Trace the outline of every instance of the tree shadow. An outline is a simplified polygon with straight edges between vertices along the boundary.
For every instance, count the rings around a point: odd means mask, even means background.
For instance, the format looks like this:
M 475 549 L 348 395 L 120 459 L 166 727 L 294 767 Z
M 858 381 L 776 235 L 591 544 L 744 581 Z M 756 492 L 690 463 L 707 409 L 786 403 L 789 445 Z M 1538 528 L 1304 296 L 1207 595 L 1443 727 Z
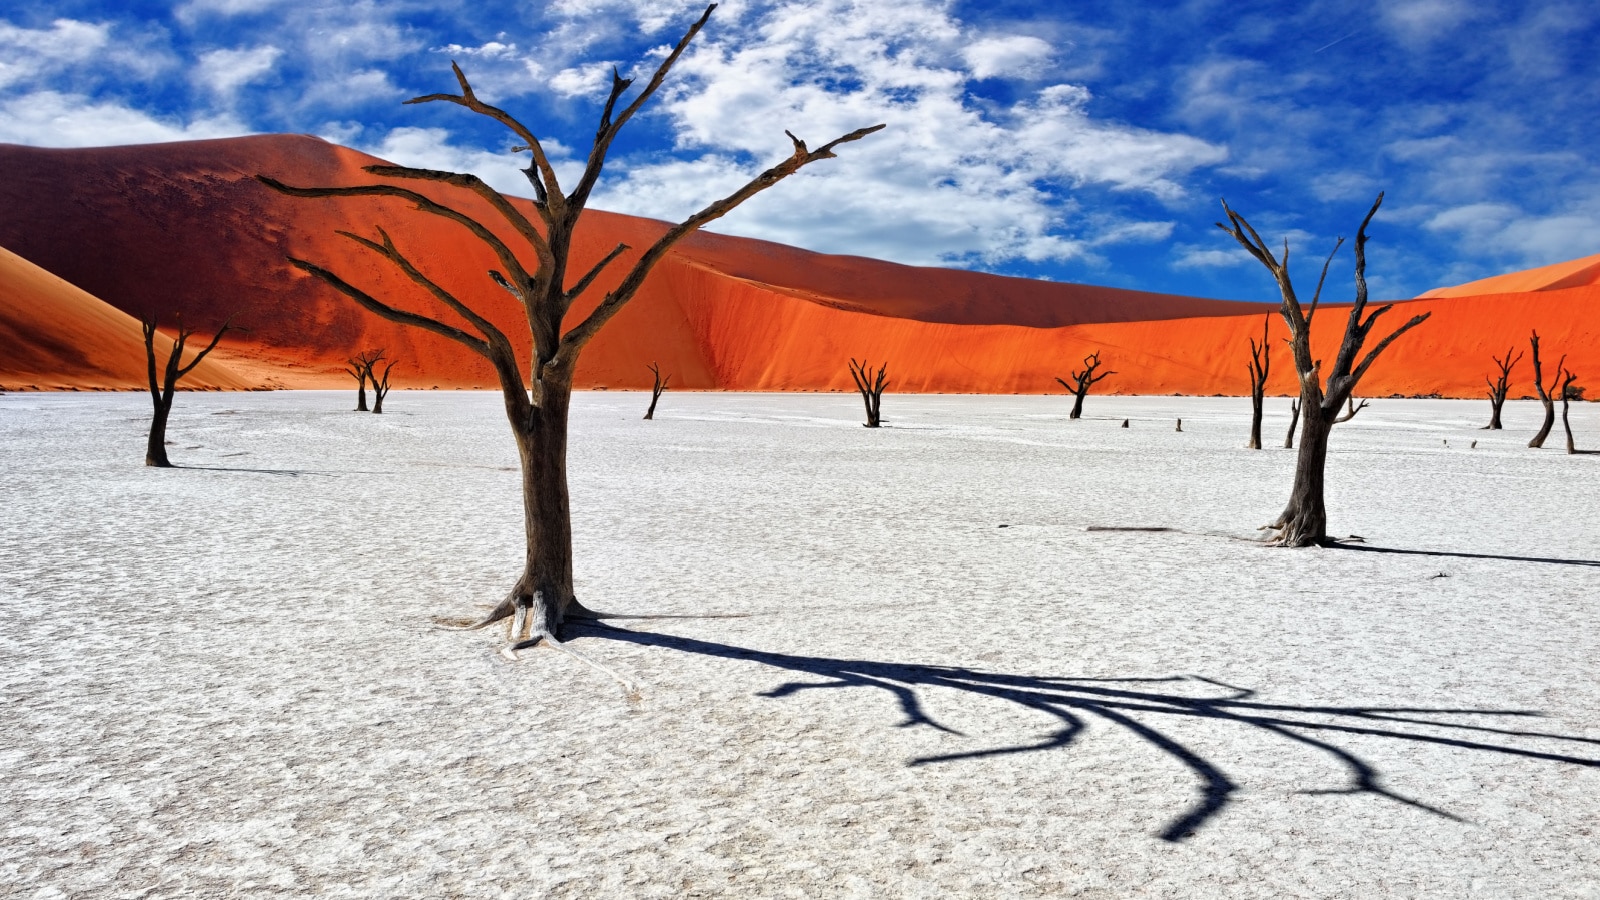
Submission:
M 961 667 L 891 663 L 767 652 L 692 638 L 623 629 L 601 622 L 574 623 L 592 637 L 719 658 L 745 660 L 824 680 L 788 682 L 758 695 L 776 699 L 808 690 L 868 687 L 893 695 L 904 717 L 897 727 L 929 727 L 955 736 L 961 733 L 940 723 L 926 710 L 921 692 L 933 688 L 955 690 L 1017 705 L 1053 717 L 1059 725 L 1050 733 L 1030 742 L 915 758 L 908 765 L 922 766 L 1066 748 L 1082 735 L 1092 718 L 1126 730 L 1185 766 L 1198 780 L 1198 798 L 1158 834 L 1163 841 L 1178 842 L 1192 836 L 1231 803 L 1240 788 L 1218 764 L 1175 739 L 1160 726 L 1165 717 L 1203 719 L 1246 728 L 1320 751 L 1341 767 L 1350 780 L 1344 788 L 1304 790 L 1302 794 L 1371 794 L 1458 822 L 1460 817 L 1386 787 L 1377 768 L 1331 738 L 1343 734 L 1446 746 L 1501 755 L 1600 768 L 1600 740 L 1502 726 L 1495 718 L 1538 718 L 1544 713 L 1522 710 L 1278 704 L 1257 699 L 1255 691 L 1197 675 L 1135 678 L 1094 678 L 1015 675 Z M 1515 745 L 1511 740 L 1557 743 L 1549 751 Z M 1587 757 L 1559 750 L 1595 753 Z M 1197 688 L 1212 695 L 1192 696 Z
M 1579 566 L 1600 567 L 1600 560 L 1534 557 L 1508 555 L 1393 548 L 1351 543 L 1332 543 L 1327 546 L 1331 549 L 1349 550 L 1365 552 L 1476 559 L 1488 559 L 1521 562 Z
M 313 477 L 336 478 L 340 473 L 321 472 L 308 470 L 273 469 L 173 464 L 169 468 L 204 471 L 227 472 L 259 474 L 294 477 Z M 352 474 L 389 474 L 391 473 L 371 472 L 369 473 L 349 473 Z

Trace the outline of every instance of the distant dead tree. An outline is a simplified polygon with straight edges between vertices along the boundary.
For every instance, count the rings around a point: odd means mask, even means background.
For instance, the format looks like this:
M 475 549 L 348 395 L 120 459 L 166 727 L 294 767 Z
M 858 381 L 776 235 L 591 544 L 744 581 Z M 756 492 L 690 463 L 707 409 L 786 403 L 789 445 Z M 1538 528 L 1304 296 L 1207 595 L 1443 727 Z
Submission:
M 489 360 L 495 369 L 519 453 L 525 514 L 526 553 L 523 571 L 505 598 L 470 629 L 509 619 L 513 644 L 502 651 L 509 657 L 542 641 L 558 648 L 564 621 L 597 616 L 574 597 L 571 523 L 566 461 L 571 390 L 580 354 L 600 330 L 634 298 L 653 269 L 678 242 L 810 164 L 835 157 L 834 149 L 882 129 L 879 125 L 852 131 L 813 150 L 791 134 L 792 154 L 662 233 L 581 321 L 569 327 L 565 317 L 608 267 L 631 248 L 620 243 L 572 282 L 574 234 L 617 135 L 656 92 L 716 7 L 712 4 L 663 58 L 642 90 L 627 103 L 623 97 L 633 82 L 615 72 L 586 161 L 571 190 L 564 190 L 543 143 L 523 122 L 479 97 L 458 65 L 452 64 L 460 94 L 438 93 L 414 98 L 407 103 L 449 102 L 494 120 L 511 131 L 520 143 L 512 151 L 532 155 L 525 173 L 534 192 L 532 221 L 519 206 L 474 175 L 392 165 L 365 166 L 369 175 L 439 188 L 441 196 L 485 202 L 503 221 L 523 255 L 494 230 L 448 203 L 408 186 L 387 182 L 356 186 L 290 186 L 262 174 L 256 177 L 273 190 L 300 198 L 390 198 L 407 203 L 420 213 L 456 223 L 492 252 L 500 265 L 487 276 L 520 303 L 531 339 L 532 360 L 519 360 L 508 334 L 427 275 L 380 226 L 372 238 L 342 231 L 343 236 L 389 262 L 423 291 L 463 320 L 472 332 L 419 313 L 392 306 L 313 261 L 291 258 L 290 263 L 377 315 L 454 340 Z
M 1084 358 L 1084 370 L 1070 372 L 1071 383 L 1057 376 L 1056 380 L 1065 388 L 1074 394 L 1075 400 L 1069 419 L 1080 419 L 1084 399 L 1093 385 L 1116 372 L 1110 370 L 1096 376 L 1095 373 L 1101 365 L 1098 350 Z
M 1252 417 L 1248 449 L 1261 449 L 1261 427 L 1263 414 L 1265 387 L 1270 369 L 1270 349 L 1268 343 L 1268 332 L 1270 324 L 1270 314 L 1264 317 L 1263 336 L 1258 346 L 1254 338 L 1250 338 L 1251 360 L 1248 365 L 1251 376 Z
M 663 377 L 657 364 L 653 362 L 646 367 L 653 373 L 654 379 L 650 404 L 643 418 L 647 420 L 652 420 L 660 396 L 667 388 L 671 375 Z
M 1333 420 L 1335 424 L 1346 422 L 1354 418 L 1358 412 L 1368 406 L 1367 400 L 1361 400 L 1358 405 L 1352 396 L 1347 399 L 1347 407 L 1346 411 Z
M 1511 371 L 1524 354 L 1519 351 L 1514 359 L 1511 354 L 1515 347 L 1510 347 L 1504 357 L 1492 357 L 1499 371 L 1498 377 L 1492 380 L 1485 376 L 1492 408 L 1491 420 L 1484 428 L 1488 430 L 1502 430 L 1501 413 L 1509 391 L 1510 382 L 1509 375 Z
M 374 402 L 372 410 L 373 414 L 381 414 L 383 410 L 383 403 L 390 390 L 390 373 L 399 360 L 388 360 L 381 376 L 376 375 L 375 368 L 376 362 L 373 363 L 374 370 L 368 373 L 374 389 Z
M 1365 266 L 1366 228 L 1384 200 L 1381 192 L 1359 227 L 1355 242 L 1355 300 L 1350 310 L 1340 348 L 1324 386 L 1321 361 L 1311 356 L 1311 326 L 1331 260 L 1344 241 L 1340 238 L 1325 263 L 1309 308 L 1303 308 L 1294 290 L 1288 269 L 1289 247 L 1285 239 L 1281 261 L 1243 217 L 1222 202 L 1229 224 L 1216 223 L 1271 272 L 1283 297 L 1280 312 L 1289 327 L 1294 360 L 1299 379 L 1302 422 L 1294 485 L 1283 513 L 1268 527 L 1277 531 L 1273 544 L 1297 547 L 1328 543 L 1324 489 L 1324 477 L 1329 436 L 1340 410 L 1374 362 L 1393 341 L 1428 318 L 1430 313 L 1415 316 L 1385 337 L 1356 362 L 1366 340 L 1377 320 L 1394 306 L 1387 303 L 1363 318 L 1368 300 Z
M 1567 454 L 1577 454 L 1568 416 L 1569 401 L 1575 399 L 1582 399 L 1584 389 L 1573 387 L 1578 376 L 1569 370 L 1564 370 L 1559 374 L 1560 380 L 1560 390 L 1562 401 L 1562 421 L 1565 432 Z
M 1294 445 L 1294 436 L 1299 422 L 1301 410 L 1299 398 L 1292 399 L 1291 414 L 1291 421 L 1283 445 L 1284 449 L 1293 449 Z
M 214 348 L 223 335 L 230 330 L 231 318 L 224 323 L 211 340 L 187 365 L 181 365 L 181 357 L 187 341 L 194 333 L 179 321 L 178 332 L 159 379 L 155 339 L 158 329 L 158 318 L 154 315 L 141 319 L 147 359 L 148 380 L 154 408 L 148 440 L 145 464 L 152 467 L 172 467 L 165 449 L 165 435 L 177 383 L 194 369 Z
M 349 360 L 345 371 L 353 376 L 358 382 L 358 405 L 355 411 L 369 411 L 367 399 L 366 386 L 370 380 L 376 386 L 376 380 L 373 374 L 374 366 L 385 357 L 383 349 L 363 351 Z
M 850 370 L 858 390 L 862 396 L 865 406 L 867 420 L 864 427 L 876 428 L 881 426 L 881 396 L 886 387 L 886 363 L 879 368 L 874 375 L 870 370 L 870 366 L 864 358 L 859 364 L 853 357 L 850 361 Z
M 1539 349 L 1539 337 L 1535 329 L 1531 335 L 1532 362 L 1534 369 L 1536 391 L 1544 409 L 1544 419 L 1538 432 L 1528 445 L 1531 448 L 1541 448 L 1553 427 L 1555 414 L 1552 392 L 1556 390 L 1564 368 L 1565 354 L 1560 358 L 1553 381 L 1548 389 L 1543 385 L 1542 376 L 1541 359 Z

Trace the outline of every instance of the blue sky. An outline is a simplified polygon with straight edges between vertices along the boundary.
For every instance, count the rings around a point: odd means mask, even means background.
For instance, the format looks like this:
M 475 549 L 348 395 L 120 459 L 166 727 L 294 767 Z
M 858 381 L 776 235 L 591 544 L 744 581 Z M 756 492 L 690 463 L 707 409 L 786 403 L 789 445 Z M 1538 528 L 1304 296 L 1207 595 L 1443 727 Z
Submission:
M 722 4 L 665 91 L 616 148 L 595 207 L 679 219 L 787 153 L 786 127 L 814 144 L 877 121 L 890 127 L 758 198 L 718 225 L 720 231 L 905 262 L 1238 299 L 1271 299 L 1265 272 L 1212 226 L 1223 196 L 1268 235 L 1291 239 L 1306 280 L 1337 234 L 1351 234 L 1379 188 L 1389 193 L 1373 232 L 1369 268 L 1375 293 L 1392 298 L 1492 274 L 1600 253 L 1600 5 L 1587 3 L 1442 0 L 1122 3 L 735 0 Z M 449 60 L 459 61 L 482 93 L 529 122 L 570 170 L 585 153 L 611 65 L 647 71 L 704 5 L 610 0 L 305 3 L 301 0 L 191 0 L 181 3 L 44 0 L 0 16 L 0 141 L 45 146 L 88 146 L 279 132 L 309 132 L 404 163 L 474 171 L 505 190 L 527 194 L 509 136 L 455 106 L 401 106 L 409 96 L 453 89 Z

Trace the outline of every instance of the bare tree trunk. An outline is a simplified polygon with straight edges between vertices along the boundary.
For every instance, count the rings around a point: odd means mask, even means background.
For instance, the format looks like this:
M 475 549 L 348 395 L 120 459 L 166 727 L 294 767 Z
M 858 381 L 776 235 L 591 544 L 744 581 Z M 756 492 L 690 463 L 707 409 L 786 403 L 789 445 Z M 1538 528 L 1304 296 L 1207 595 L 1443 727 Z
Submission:
M 374 403 L 371 411 L 375 414 L 382 414 L 384 401 L 390 391 L 390 373 L 399 360 L 388 361 L 381 378 L 375 372 L 376 359 L 373 361 L 373 368 L 369 368 L 369 377 L 372 383 L 374 391 Z
M 1095 373 L 1102 364 L 1098 350 L 1084 358 L 1084 369 L 1080 371 L 1069 371 L 1070 382 L 1059 377 L 1055 379 L 1074 395 L 1074 406 L 1068 418 L 1074 420 L 1081 418 L 1084 399 L 1092 386 L 1110 375 L 1118 374 L 1114 371 L 1108 371 L 1096 377 Z
M 656 363 L 652 363 L 647 367 L 653 372 L 654 380 L 650 404 L 643 420 L 652 420 L 660 397 L 667 387 L 670 380 L 670 374 L 663 378 Z
M 881 396 L 885 389 L 887 363 L 883 364 L 874 375 L 865 359 L 858 364 L 852 357 L 850 361 L 851 373 L 864 402 L 867 421 L 865 427 L 876 428 L 881 426 Z
M 1568 371 L 1560 375 L 1560 387 L 1562 403 L 1562 412 L 1561 416 L 1566 438 L 1566 449 L 1568 454 L 1576 454 L 1576 449 L 1568 416 L 1569 402 L 1573 395 L 1572 387 L 1577 378 L 1576 374 Z
M 1301 411 L 1300 400 L 1297 398 L 1292 401 L 1292 406 L 1291 411 L 1292 415 L 1291 420 L 1283 445 L 1284 449 L 1293 449 L 1295 432 L 1299 423 Z
M 261 174 L 255 177 L 274 191 L 301 198 L 383 197 L 401 200 L 420 214 L 447 219 L 468 231 L 499 260 L 488 278 L 518 300 L 532 348 L 531 359 L 520 360 L 508 333 L 421 271 L 381 226 L 372 238 L 342 230 L 340 234 L 386 260 L 472 330 L 388 304 L 313 261 L 290 257 L 291 265 L 329 285 L 375 315 L 445 337 L 488 359 L 499 376 L 507 415 L 517 442 L 523 477 L 527 553 L 524 570 L 509 595 L 480 621 L 463 627 L 480 628 L 509 617 L 515 642 L 502 652 L 514 658 L 518 650 L 561 636 L 561 624 L 569 619 L 595 617 L 573 597 L 571 526 L 566 474 L 566 448 L 572 376 L 583 348 L 636 295 L 653 269 L 678 242 L 809 164 L 835 157 L 835 149 L 883 129 L 883 125 L 859 129 L 814 149 L 790 133 L 793 154 L 667 230 L 639 253 L 622 278 L 575 326 L 565 318 L 607 268 L 632 248 L 619 244 L 574 281 L 569 280 L 575 229 L 603 170 L 610 147 L 621 130 L 651 98 L 716 8 L 712 3 L 661 61 L 641 91 L 624 100 L 633 81 L 615 71 L 586 164 L 566 188 L 538 136 L 511 114 L 480 99 L 459 66 L 452 65 L 461 93 L 440 93 L 414 98 L 408 103 L 447 102 L 495 120 L 516 135 L 515 151 L 533 158 L 524 171 L 532 187 L 537 224 L 512 201 L 473 175 L 393 165 L 369 165 L 364 171 L 379 178 L 450 187 L 456 197 L 485 203 L 501 218 L 505 235 L 430 195 L 390 181 L 350 186 L 296 187 Z
M 1270 355 L 1268 341 L 1268 334 L 1271 318 L 1269 313 L 1264 319 L 1262 339 L 1259 345 L 1251 338 L 1251 360 L 1248 366 L 1251 376 L 1252 417 L 1248 449 L 1261 449 L 1261 427 L 1263 418 L 1265 386 L 1270 370 Z
M 1282 298 L 1280 313 L 1290 330 L 1290 343 L 1300 386 L 1301 432 L 1295 479 L 1288 504 L 1277 520 L 1269 526 L 1279 531 L 1272 543 L 1293 548 L 1327 543 L 1324 477 L 1328 438 L 1344 404 L 1351 399 L 1360 380 L 1390 343 L 1428 318 L 1430 313 L 1412 317 L 1362 355 L 1363 347 L 1377 320 L 1394 306 L 1387 303 L 1363 318 L 1368 301 L 1368 287 L 1365 275 L 1366 230 L 1384 200 L 1381 192 L 1358 229 L 1355 241 L 1355 300 L 1350 309 L 1338 354 L 1328 372 L 1324 387 L 1322 361 L 1312 356 L 1311 327 L 1332 258 L 1344 241 L 1341 237 L 1325 263 L 1309 308 L 1302 306 L 1293 287 L 1288 265 L 1289 249 L 1286 241 L 1281 260 L 1242 216 L 1223 203 L 1228 224 L 1217 224 L 1269 270 L 1275 279 Z M 1351 404 L 1349 417 L 1359 408 Z
M 1539 338 L 1535 330 L 1531 335 L 1532 361 L 1534 369 L 1536 391 L 1544 409 L 1544 418 L 1538 433 L 1527 445 L 1531 448 L 1541 448 L 1553 427 L 1555 414 L 1554 407 L 1554 400 L 1551 394 L 1557 387 L 1564 364 L 1564 354 L 1558 364 L 1555 377 L 1548 391 L 1542 381 L 1541 360 L 1539 350 Z
M 521 621 L 512 623 L 513 641 L 526 641 L 539 632 L 558 637 L 575 601 L 569 491 L 567 479 L 567 435 L 571 388 L 570 377 L 556 376 L 542 381 L 541 404 L 533 416 L 522 423 L 512 422 L 518 445 L 524 500 L 526 549 L 524 569 L 509 598 L 518 608 Z M 508 416 L 522 417 L 523 411 L 510 408 L 516 404 L 508 401 Z
M 207 346 L 198 352 L 188 365 L 182 365 L 181 358 L 187 341 L 194 333 L 183 326 L 180 319 L 177 336 L 174 340 L 162 374 L 158 378 L 155 339 L 158 329 L 158 319 L 153 315 L 141 321 L 147 360 L 148 384 L 153 403 L 153 416 L 148 438 L 145 465 L 152 467 L 172 467 L 165 449 L 165 435 L 177 383 L 200 363 L 230 328 L 231 316 L 216 333 Z
M 1511 371 L 1523 355 L 1519 352 L 1514 359 L 1512 353 L 1514 348 L 1509 348 L 1504 357 L 1492 357 L 1499 371 L 1498 377 L 1494 380 L 1485 377 L 1492 409 L 1491 419 L 1485 430 L 1502 430 L 1501 413 L 1509 391 L 1510 382 L 1509 377 Z
M 145 461 L 146 466 L 157 467 L 172 467 L 165 449 L 165 437 L 172 401 L 171 394 L 161 399 L 158 394 L 155 404 L 147 444 L 147 451 Z
M 1278 542 L 1286 546 L 1305 546 L 1322 542 L 1326 537 L 1327 521 L 1324 497 L 1324 481 L 1328 442 L 1332 424 L 1320 415 L 1306 415 L 1301 431 L 1295 476 L 1288 505 L 1273 527 L 1279 528 Z

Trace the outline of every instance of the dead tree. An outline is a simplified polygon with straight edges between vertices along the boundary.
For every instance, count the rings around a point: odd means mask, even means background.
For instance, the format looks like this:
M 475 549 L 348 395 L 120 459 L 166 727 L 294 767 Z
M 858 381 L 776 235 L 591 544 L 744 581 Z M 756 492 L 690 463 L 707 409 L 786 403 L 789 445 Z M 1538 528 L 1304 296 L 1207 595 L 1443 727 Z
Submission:
M 452 66 L 460 91 L 415 97 L 407 103 L 445 102 L 490 118 L 510 130 L 519 142 L 512 152 L 531 154 L 531 165 L 524 171 L 533 189 L 532 219 L 516 204 L 474 175 L 390 165 L 369 165 L 364 171 L 388 181 L 358 186 L 289 186 L 263 174 L 256 177 L 272 189 L 299 198 L 390 198 L 403 201 L 422 214 L 451 221 L 473 235 L 499 262 L 487 276 L 520 303 L 532 345 L 531 360 L 520 360 L 507 333 L 433 279 L 378 226 L 372 238 L 343 231 L 342 235 L 388 262 L 426 293 L 463 320 L 470 331 L 426 315 L 393 306 L 313 261 L 290 257 L 290 263 L 381 317 L 442 335 L 487 358 L 496 372 L 519 453 L 525 514 L 525 564 L 509 593 L 472 629 L 508 619 L 514 643 L 503 651 L 509 657 L 544 640 L 557 647 L 565 621 L 596 616 L 574 597 L 571 523 L 566 462 L 570 397 L 580 354 L 600 330 L 634 298 L 652 270 L 678 242 L 810 164 L 835 157 L 834 149 L 882 129 L 879 125 L 850 132 L 813 150 L 791 134 L 793 153 L 737 189 L 670 228 L 643 250 L 588 315 L 574 325 L 565 320 L 575 303 L 629 247 L 620 243 L 583 273 L 572 272 L 574 235 L 617 135 L 656 92 L 716 7 L 712 4 L 661 61 L 644 87 L 629 101 L 623 97 L 633 82 L 615 72 L 583 170 L 564 188 L 542 141 L 523 122 L 479 97 L 458 65 Z M 463 211 L 458 201 L 478 200 L 491 208 L 515 236 L 509 241 Z M 432 187 L 445 201 L 417 189 Z
M 1259 344 L 1250 337 L 1251 360 L 1248 365 L 1251 376 L 1252 417 L 1248 449 L 1261 449 L 1261 427 L 1263 415 L 1265 387 L 1270 369 L 1270 349 L 1267 342 L 1270 319 L 1270 313 L 1264 319 L 1262 340 Z
M 152 315 L 141 320 L 147 359 L 148 380 L 154 408 L 148 440 L 145 464 L 152 467 L 172 467 L 165 449 L 165 435 L 177 383 L 194 369 L 215 347 L 223 335 L 230 330 L 231 318 L 219 329 L 208 344 L 186 365 L 181 365 L 181 357 L 187 341 L 194 333 L 179 321 L 178 332 L 159 378 L 155 345 L 158 323 L 156 316 Z
M 1293 449 L 1294 445 L 1294 437 L 1299 421 L 1301 412 L 1299 398 L 1292 399 L 1291 414 L 1291 421 L 1283 445 L 1284 449 Z
M 383 410 L 383 403 L 390 390 L 390 373 L 399 360 L 387 361 L 380 379 L 375 370 L 369 372 L 374 391 L 374 403 L 371 411 L 375 414 L 381 414 Z M 375 368 L 376 361 L 372 364 Z
M 1560 358 L 1553 381 L 1548 389 L 1543 385 L 1541 362 L 1539 350 L 1539 338 L 1535 330 L 1531 335 L 1532 362 L 1534 369 L 1536 391 L 1544 409 L 1544 419 L 1538 432 L 1528 445 L 1531 448 L 1541 448 L 1553 427 L 1555 414 L 1552 393 L 1557 388 L 1564 366 L 1564 355 Z
M 355 411 L 369 411 L 367 399 L 366 386 L 370 380 L 376 387 L 376 380 L 373 374 L 376 363 L 384 358 L 384 349 L 363 351 L 349 360 L 345 371 L 353 376 L 358 382 L 358 405 Z
M 670 374 L 663 377 L 657 364 L 653 362 L 646 367 L 653 373 L 654 379 L 650 404 L 643 418 L 647 420 L 652 420 L 660 396 L 667 388 L 670 378 Z
M 1510 347 L 1504 357 L 1492 357 L 1499 371 L 1498 377 L 1492 380 L 1485 376 L 1488 387 L 1488 395 L 1492 408 L 1491 422 L 1483 428 L 1487 430 L 1502 430 L 1501 413 L 1509 391 L 1510 382 L 1509 377 L 1510 372 L 1521 358 L 1523 354 L 1519 351 L 1514 359 L 1511 354 L 1515 347 Z
M 1074 394 L 1075 402 L 1068 419 L 1077 419 L 1081 417 L 1083 402 L 1092 385 L 1117 372 L 1108 370 L 1096 377 L 1095 373 L 1101 365 L 1098 350 L 1084 358 L 1084 370 L 1070 372 L 1071 383 L 1058 377 L 1057 382 Z
M 886 376 L 887 364 L 880 366 L 875 375 L 870 370 L 870 365 L 864 360 L 859 363 L 853 358 L 849 361 L 852 376 L 864 402 L 867 420 L 863 427 L 876 428 L 881 426 L 881 396 L 887 386 Z
M 1269 527 L 1278 531 L 1273 542 L 1281 546 L 1298 547 L 1328 543 L 1324 489 L 1324 477 L 1329 436 L 1340 410 L 1374 362 L 1393 341 L 1428 318 L 1428 312 L 1411 318 L 1360 357 L 1364 344 L 1376 321 L 1394 306 L 1387 303 L 1363 318 L 1368 300 L 1365 266 L 1366 228 L 1384 200 L 1381 192 L 1359 227 L 1355 242 L 1355 295 L 1337 357 L 1323 382 L 1322 361 L 1311 356 L 1311 326 L 1329 266 L 1343 241 L 1340 237 L 1325 263 L 1309 307 L 1302 307 L 1294 290 L 1288 269 L 1289 247 L 1285 239 L 1281 261 L 1243 217 L 1223 203 L 1228 224 L 1217 223 L 1271 272 L 1283 297 L 1280 312 L 1289 327 L 1291 348 L 1299 380 L 1302 423 L 1294 484 L 1285 510 Z
M 1352 396 L 1347 399 L 1347 408 L 1345 412 L 1334 419 L 1333 423 L 1338 424 L 1346 422 L 1354 418 L 1358 412 L 1368 406 L 1367 400 L 1361 400 L 1358 405 Z
M 1581 399 L 1583 392 L 1581 388 L 1574 388 L 1578 376 L 1569 370 L 1564 370 L 1559 374 L 1562 405 L 1562 412 L 1561 417 L 1565 432 L 1567 454 L 1577 454 L 1568 416 L 1569 400 L 1574 399 Z

